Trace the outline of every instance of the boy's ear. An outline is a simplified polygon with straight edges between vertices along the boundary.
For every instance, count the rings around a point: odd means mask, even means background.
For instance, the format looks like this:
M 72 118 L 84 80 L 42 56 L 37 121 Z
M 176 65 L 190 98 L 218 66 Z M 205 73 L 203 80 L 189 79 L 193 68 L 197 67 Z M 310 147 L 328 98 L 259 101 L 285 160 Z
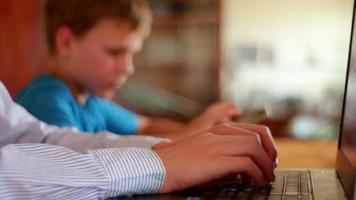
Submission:
M 75 40 L 75 36 L 71 29 L 68 27 L 60 27 L 56 33 L 55 42 L 58 56 L 59 55 L 61 55 L 66 57 L 70 56 L 70 55 L 73 50 L 73 48 Z

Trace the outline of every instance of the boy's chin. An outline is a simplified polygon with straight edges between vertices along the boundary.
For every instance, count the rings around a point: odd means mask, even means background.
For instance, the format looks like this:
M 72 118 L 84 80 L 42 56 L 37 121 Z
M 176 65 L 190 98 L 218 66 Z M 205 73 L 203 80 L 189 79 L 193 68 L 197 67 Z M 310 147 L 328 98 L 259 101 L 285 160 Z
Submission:
M 96 95 L 101 97 L 110 99 L 113 98 L 116 92 L 116 90 L 107 90 L 105 91 L 97 92 Z

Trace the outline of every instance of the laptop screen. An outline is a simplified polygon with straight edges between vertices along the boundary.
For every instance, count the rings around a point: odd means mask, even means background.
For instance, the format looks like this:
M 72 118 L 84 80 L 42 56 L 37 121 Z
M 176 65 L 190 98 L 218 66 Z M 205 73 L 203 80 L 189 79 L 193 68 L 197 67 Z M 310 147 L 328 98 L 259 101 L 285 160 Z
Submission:
M 347 159 L 355 169 L 356 167 L 356 33 L 355 29 L 356 27 L 355 22 L 356 24 L 355 15 L 355 11 L 354 9 L 353 16 L 352 24 L 351 39 L 349 53 L 349 57 L 347 74 L 346 81 L 344 101 L 343 114 L 342 122 L 340 127 L 341 133 L 339 146 Z
M 355 11 L 356 5 L 354 1 L 354 8 L 352 24 L 351 40 L 350 44 L 349 55 L 348 67 L 346 81 L 344 101 L 343 108 L 343 112 L 340 129 L 339 148 L 336 165 L 338 175 L 347 195 L 350 200 L 356 198 L 356 195 L 354 194 L 356 186 L 355 180 L 356 174 L 356 36 Z
M 342 150 L 355 169 L 356 165 L 356 103 L 356 65 L 356 45 L 353 41 L 352 48 L 352 54 L 350 62 L 350 66 L 348 74 L 348 79 L 347 84 L 344 113 L 344 117 L 342 127 L 341 146 Z

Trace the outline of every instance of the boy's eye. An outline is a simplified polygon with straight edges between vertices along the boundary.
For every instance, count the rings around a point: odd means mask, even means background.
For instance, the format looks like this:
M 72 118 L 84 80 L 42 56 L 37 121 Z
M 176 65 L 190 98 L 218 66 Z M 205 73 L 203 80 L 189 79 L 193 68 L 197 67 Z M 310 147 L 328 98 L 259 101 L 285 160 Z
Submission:
M 125 53 L 126 52 L 125 49 L 106 49 L 106 52 L 112 56 L 117 56 Z

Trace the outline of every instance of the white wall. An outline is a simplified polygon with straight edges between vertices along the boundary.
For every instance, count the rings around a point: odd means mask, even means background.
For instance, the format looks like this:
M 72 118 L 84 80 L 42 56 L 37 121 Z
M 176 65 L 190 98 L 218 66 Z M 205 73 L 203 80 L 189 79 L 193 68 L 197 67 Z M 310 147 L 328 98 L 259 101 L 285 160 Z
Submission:
M 343 88 L 348 52 L 353 2 L 352 0 L 222 0 L 223 8 L 223 28 L 222 35 L 223 57 L 222 90 L 224 98 L 234 100 L 244 107 L 259 106 L 288 97 L 298 97 L 311 106 L 317 105 L 323 102 L 330 91 L 340 96 Z M 242 47 L 252 47 L 257 49 L 257 59 L 253 62 L 246 62 L 237 55 L 237 49 Z M 267 49 L 270 56 L 270 63 L 260 58 L 261 49 Z

